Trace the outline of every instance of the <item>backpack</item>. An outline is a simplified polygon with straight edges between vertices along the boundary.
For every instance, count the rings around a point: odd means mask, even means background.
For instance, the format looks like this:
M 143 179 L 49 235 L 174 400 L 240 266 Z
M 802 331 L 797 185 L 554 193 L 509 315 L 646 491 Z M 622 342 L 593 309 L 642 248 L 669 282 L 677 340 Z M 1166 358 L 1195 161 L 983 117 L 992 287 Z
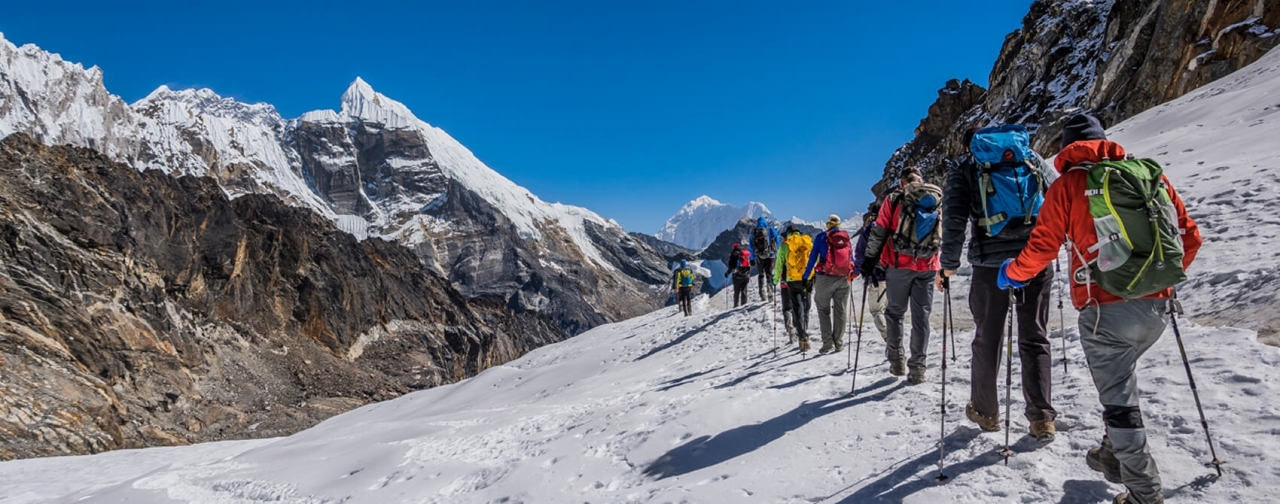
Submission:
M 694 273 L 688 268 L 683 268 L 678 271 L 677 275 L 679 286 L 684 287 L 690 287 L 694 284 L 695 277 Z
M 913 183 L 903 187 L 901 192 L 895 193 L 895 202 L 899 207 L 899 218 L 893 236 L 893 244 L 896 252 L 919 258 L 927 258 L 940 252 L 942 241 L 942 231 L 939 218 L 942 196 L 942 190 L 936 185 L 924 183 Z
M 1083 282 L 1093 281 L 1101 288 L 1124 299 L 1135 299 L 1161 291 L 1187 280 L 1182 261 L 1184 255 L 1176 211 L 1162 177 L 1163 171 L 1159 163 L 1151 159 L 1129 159 L 1078 166 L 1071 170 L 1087 170 L 1087 197 L 1099 242 L 1089 249 L 1099 254 L 1089 267 Z
M 792 281 L 802 280 L 806 269 L 810 253 L 812 249 L 812 238 L 802 233 L 795 233 L 788 236 L 785 241 L 788 247 L 788 251 L 785 268 L 785 280 Z
M 1025 224 L 1032 225 L 1044 200 L 1044 179 L 1038 167 L 1038 159 L 1030 147 L 1028 130 L 1019 125 L 1006 125 L 997 127 L 984 128 L 974 133 L 969 147 L 978 168 L 978 190 L 983 216 L 977 223 L 984 228 L 987 236 L 997 236 L 1012 219 L 1023 218 Z
M 853 270 L 852 252 L 851 241 L 848 233 L 838 228 L 834 228 L 826 232 L 827 252 L 823 266 L 824 273 L 833 276 L 849 276 Z
M 761 257 L 772 257 L 773 247 L 768 235 L 768 229 L 761 227 L 755 227 L 752 233 L 752 246 L 756 254 Z

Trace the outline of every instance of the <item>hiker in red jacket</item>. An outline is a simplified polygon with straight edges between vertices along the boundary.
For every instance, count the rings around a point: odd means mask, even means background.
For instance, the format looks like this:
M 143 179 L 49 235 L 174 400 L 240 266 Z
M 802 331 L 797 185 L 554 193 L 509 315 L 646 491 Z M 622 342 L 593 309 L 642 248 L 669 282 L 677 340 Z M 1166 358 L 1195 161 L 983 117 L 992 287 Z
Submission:
M 890 363 L 890 373 L 901 377 L 910 367 L 909 384 L 919 384 L 925 380 L 926 352 L 930 331 L 929 319 L 933 297 L 933 283 L 940 268 L 941 228 L 940 221 L 941 187 L 924 183 L 922 173 L 914 167 L 909 167 L 900 174 L 901 189 L 888 195 L 885 199 L 869 238 L 862 273 L 877 276 L 883 273 L 887 283 L 887 307 L 885 312 L 887 333 L 886 356 Z M 910 343 L 910 359 L 904 362 L 902 343 L 903 335 L 903 319 L 909 304 L 912 317 L 912 333 Z
M 1098 189 L 1090 190 L 1091 164 L 1111 160 L 1126 160 L 1126 152 L 1119 144 L 1107 140 L 1101 123 L 1091 115 L 1079 114 L 1067 118 L 1062 135 L 1062 148 L 1054 162 L 1062 176 L 1049 187 L 1028 244 L 1016 259 L 1006 260 L 999 273 L 998 282 L 1002 288 L 1019 288 L 1051 264 L 1065 240 L 1069 240 L 1071 291 L 1074 306 L 1080 310 L 1078 329 L 1101 404 L 1106 431 L 1102 446 L 1090 450 L 1085 458 L 1090 468 L 1103 473 L 1107 480 L 1124 484 L 1129 491 L 1116 497 L 1116 503 L 1143 504 L 1163 503 L 1158 469 L 1149 451 L 1140 409 L 1135 363 L 1159 338 L 1168 324 L 1172 289 L 1166 288 L 1136 299 L 1126 299 L 1101 287 L 1102 271 L 1097 262 L 1100 257 L 1099 239 L 1089 198 L 1100 197 Z M 1202 242 L 1197 224 L 1189 217 L 1183 203 L 1167 178 L 1160 175 L 1161 185 L 1176 216 L 1176 228 L 1167 234 L 1180 237 L 1183 270 L 1192 263 Z M 1161 274 L 1148 271 L 1137 276 Z

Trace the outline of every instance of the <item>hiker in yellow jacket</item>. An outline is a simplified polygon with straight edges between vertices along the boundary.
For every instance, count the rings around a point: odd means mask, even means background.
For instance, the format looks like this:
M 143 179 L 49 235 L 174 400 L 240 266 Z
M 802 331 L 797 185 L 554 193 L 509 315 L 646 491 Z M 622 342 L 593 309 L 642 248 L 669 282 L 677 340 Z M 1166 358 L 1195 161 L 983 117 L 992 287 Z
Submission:
M 803 352 L 810 349 L 808 334 L 806 330 L 810 305 L 809 290 L 804 274 L 812 246 L 812 238 L 802 233 L 793 225 L 788 225 L 783 234 L 784 238 L 778 250 L 774 270 L 774 278 L 781 283 L 784 318 L 794 329 L 795 336 L 799 338 L 799 349 Z

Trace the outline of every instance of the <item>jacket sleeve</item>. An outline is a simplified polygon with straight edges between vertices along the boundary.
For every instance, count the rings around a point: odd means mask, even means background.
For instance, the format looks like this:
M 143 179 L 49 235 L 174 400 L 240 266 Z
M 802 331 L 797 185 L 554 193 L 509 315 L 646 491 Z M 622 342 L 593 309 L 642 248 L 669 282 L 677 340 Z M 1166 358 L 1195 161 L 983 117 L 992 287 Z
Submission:
M 1065 240 L 1071 209 L 1071 197 L 1072 191 L 1064 179 L 1063 183 L 1053 183 L 1045 193 L 1045 199 L 1027 245 L 1006 271 L 1010 279 L 1021 282 L 1029 281 L 1056 259 Z
M 1184 255 L 1183 260 L 1183 270 L 1187 270 L 1196 257 L 1203 242 L 1197 223 L 1190 217 L 1186 210 L 1185 205 L 1167 178 L 1163 176 L 1165 185 L 1168 189 L 1169 195 L 1177 213 L 1179 228 L 1182 234 L 1182 238 Z
M 673 290 L 677 289 L 678 288 L 679 280 L 678 282 L 679 275 L 679 271 L 681 271 L 677 269 L 672 275 L 672 280 L 673 284 L 672 286 Z
M 770 235 L 772 246 L 776 249 L 780 248 L 781 241 L 780 236 L 773 228 L 768 228 Z
M 756 256 L 754 249 L 754 241 L 753 237 L 749 237 L 747 241 L 748 248 L 746 249 L 750 255 L 747 257 L 750 259 L 754 259 Z
M 893 211 L 892 197 L 887 195 L 881 206 L 873 227 L 870 232 L 864 261 L 871 260 L 873 269 L 880 258 L 886 243 L 892 226 L 896 226 L 896 224 L 891 224 Z
M 814 237 L 813 244 L 806 267 L 803 277 L 806 280 L 811 278 L 820 258 L 825 256 L 827 247 L 826 234 L 825 232 Z
M 953 162 L 949 168 L 944 190 L 942 215 L 943 219 L 943 240 L 940 257 L 941 268 L 945 270 L 957 270 L 960 266 L 972 204 L 972 188 L 966 172 L 971 166 L 966 162 Z
M 861 269 L 865 259 L 869 235 L 874 224 L 874 221 L 870 224 L 865 226 L 860 230 L 858 240 L 855 246 L 854 254 L 853 275 L 862 275 Z
M 774 265 L 773 277 L 776 281 L 781 282 L 785 280 L 783 273 L 785 269 L 786 260 L 789 253 L 789 248 L 786 243 L 782 243 L 778 250 Z

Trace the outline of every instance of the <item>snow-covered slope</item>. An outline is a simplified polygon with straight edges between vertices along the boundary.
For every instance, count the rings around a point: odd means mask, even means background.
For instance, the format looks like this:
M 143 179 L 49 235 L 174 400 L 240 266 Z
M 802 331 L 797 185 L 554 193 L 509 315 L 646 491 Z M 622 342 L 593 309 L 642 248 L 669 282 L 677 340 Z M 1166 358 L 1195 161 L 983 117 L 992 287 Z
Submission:
M 1058 440 L 1044 447 L 1025 437 L 1026 420 L 1014 418 L 1014 455 L 1006 466 L 996 451 L 1003 446 L 1003 433 L 982 433 L 962 418 L 968 387 L 967 344 L 947 371 L 946 462 L 950 483 L 936 484 L 940 414 L 939 337 L 930 344 L 930 380 L 916 387 L 889 375 L 882 358 L 884 347 L 870 323 L 862 342 L 857 396 L 851 397 L 846 355 L 802 358 L 784 345 L 775 358 L 770 306 L 758 303 L 725 312 L 721 300 L 698 297 L 693 318 L 681 317 L 673 308 L 596 329 L 461 382 L 361 408 L 289 438 L 107 453 L 94 456 L 0 462 L 0 500 L 7 502 L 282 502 L 286 503 L 681 502 L 973 502 L 1100 502 L 1121 490 L 1085 467 L 1084 451 L 1102 438 L 1101 411 L 1073 329 L 1069 333 L 1070 372 L 1054 371 L 1055 400 L 1060 411 Z M 1184 335 L 1227 476 L 1217 482 L 1208 477 L 1206 445 L 1171 333 L 1161 340 L 1140 363 L 1145 415 L 1170 502 L 1268 502 L 1280 497 L 1280 413 L 1270 399 L 1280 392 L 1280 349 L 1258 344 L 1252 332 L 1184 325 Z M 956 341 L 969 341 L 972 333 L 960 332 Z
M 749 202 L 744 208 L 722 203 L 704 195 L 689 202 L 667 221 L 662 228 L 655 236 L 663 240 L 695 250 L 701 250 L 711 243 L 723 232 L 734 227 L 744 217 L 755 219 L 762 216 L 774 221 L 773 216 L 763 204 L 756 202 Z
M 1274 204 L 1280 196 L 1280 50 L 1274 49 L 1252 65 L 1177 99 L 1136 116 L 1110 129 L 1111 138 L 1120 142 L 1134 155 L 1155 158 L 1163 163 L 1168 176 L 1187 204 L 1189 213 L 1200 225 L 1206 242 L 1178 295 L 1188 301 L 1189 314 L 1207 321 L 1257 329 L 1270 336 L 1280 333 L 1280 220 Z

